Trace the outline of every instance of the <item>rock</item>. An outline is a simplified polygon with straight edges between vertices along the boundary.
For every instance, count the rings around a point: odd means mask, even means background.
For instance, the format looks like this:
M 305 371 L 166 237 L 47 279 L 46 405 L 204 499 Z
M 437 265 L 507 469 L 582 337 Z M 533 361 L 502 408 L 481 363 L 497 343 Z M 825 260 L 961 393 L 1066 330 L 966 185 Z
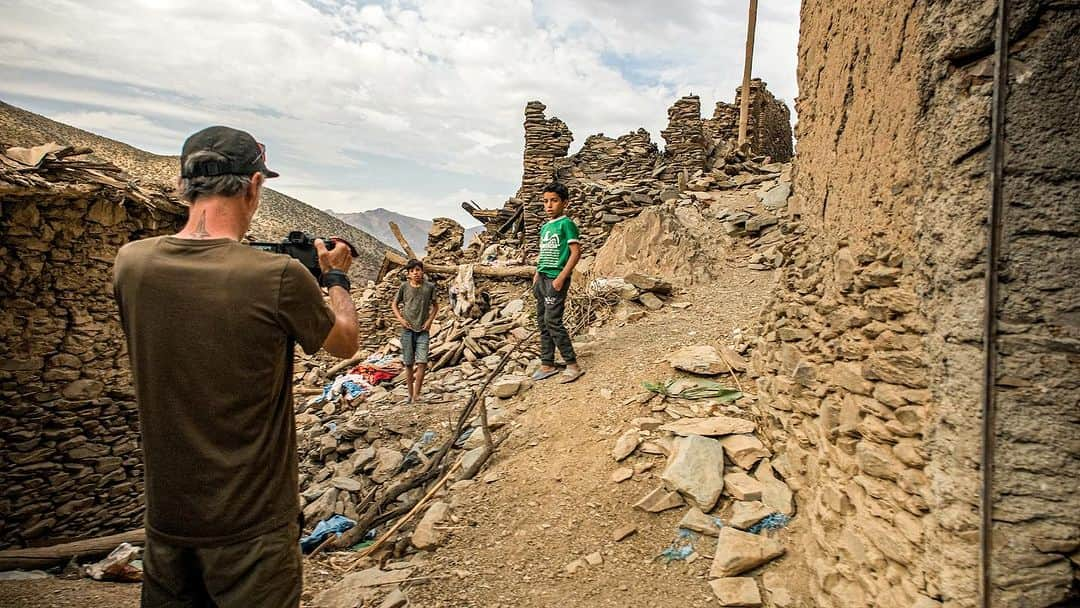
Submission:
M 524 377 L 513 375 L 506 375 L 492 383 L 491 388 L 493 394 L 497 397 L 507 399 L 516 395 L 521 387 Z
M 641 441 L 639 433 L 636 429 L 630 429 L 621 435 L 617 440 L 612 450 L 612 456 L 616 461 L 620 461 L 626 458 L 636 450 Z
M 372 567 L 365 570 L 348 574 L 340 581 L 332 587 L 323 591 L 315 597 L 314 604 L 322 608 L 353 608 L 375 598 L 377 594 L 376 588 L 383 585 L 398 583 L 410 577 L 412 570 L 408 569 L 389 571 L 384 571 L 377 567 Z
M 593 566 L 597 566 L 602 564 L 603 560 L 600 552 L 594 552 L 585 556 L 585 560 L 588 565 Z
M 709 536 L 717 536 L 721 527 L 716 521 L 713 516 L 708 515 L 695 507 L 691 507 L 679 522 L 678 527 L 694 531 Z
M 659 428 L 680 435 L 722 436 L 727 435 L 753 433 L 757 425 L 752 421 L 739 418 L 719 416 L 705 418 L 685 418 L 663 425 Z
M 747 369 L 747 362 L 740 354 L 730 347 L 724 346 L 720 346 L 717 350 L 721 356 L 734 371 L 739 372 L 745 372 Z
M 634 471 L 631 467 L 620 467 L 611 474 L 611 480 L 616 483 L 620 483 L 633 477 Z
M 650 310 L 658 310 L 663 307 L 663 301 L 651 292 L 644 292 L 639 297 L 640 303 Z M 627 319 L 630 320 L 628 315 Z
M 775 570 L 771 570 L 764 573 L 761 579 L 762 585 L 766 593 L 766 597 L 774 608 L 793 608 L 797 605 L 791 592 L 784 585 L 789 581 L 787 576 Z
M 723 519 L 725 524 L 742 530 L 746 530 L 767 516 L 773 513 L 774 510 L 760 501 L 734 501 L 728 509 Z
M 724 527 L 719 532 L 714 560 L 708 575 L 712 578 L 731 577 L 751 570 L 783 554 L 785 550 L 779 541 L 763 536 L 740 531 L 730 527 Z
M 609 400 L 613 398 L 614 394 L 612 390 L 607 388 L 601 388 L 599 391 L 600 396 L 605 399 Z
M 457 480 L 470 479 L 476 475 L 482 463 L 486 458 L 486 446 L 480 446 L 467 451 L 462 457 L 462 464 L 458 471 L 457 476 Z
M 331 480 L 331 485 L 338 489 L 350 492 L 356 492 L 362 490 L 364 486 L 358 481 L 354 479 L 345 477 L 336 477 Z
M 717 598 L 720 606 L 745 607 L 761 606 L 762 602 L 756 581 L 750 577 L 726 577 L 710 580 L 709 584 Z
M 669 509 L 679 507 L 685 505 L 684 501 L 678 492 L 669 492 L 662 486 L 655 489 L 632 506 L 645 511 L 653 513 L 660 512 Z
M 760 499 L 762 495 L 763 487 L 761 483 L 742 471 L 728 473 L 724 480 L 724 490 L 726 494 L 740 501 L 755 501 Z
M 771 456 L 770 452 L 754 435 L 730 435 L 720 440 L 726 454 L 731 461 L 744 470 L 749 470 L 759 459 Z
M 524 301 L 521 299 L 514 299 L 507 303 L 500 312 L 500 315 L 505 318 L 510 318 L 515 316 L 524 310 Z
M 383 483 L 390 479 L 397 471 L 404 459 L 403 455 L 398 451 L 388 448 L 379 448 L 376 452 L 377 465 L 371 475 L 371 479 L 377 483 Z
M 789 516 L 794 515 L 794 504 L 792 492 L 786 483 L 777 478 L 769 460 L 764 458 L 755 471 L 754 476 L 762 485 L 761 501 L 773 510 Z
M 407 607 L 409 602 L 408 598 L 400 589 L 395 587 L 394 589 L 389 592 L 378 608 L 403 608 Z
M 101 395 L 105 387 L 103 383 L 97 380 L 85 379 L 80 379 L 72 382 L 65 386 L 62 392 L 64 398 L 72 400 L 79 400 L 94 399 Z
M 673 452 L 661 477 L 668 486 L 687 496 L 703 511 L 711 510 L 720 496 L 724 488 L 723 449 L 719 441 L 696 435 L 677 438 L 673 443 Z
M 641 444 L 640 449 L 643 453 L 655 455 L 669 456 L 671 453 L 670 445 L 662 441 L 658 440 L 659 441 L 646 441 Z
M 770 214 L 763 214 L 754 217 L 748 220 L 745 225 L 745 229 L 748 233 L 753 234 L 759 233 L 765 228 L 776 225 L 778 222 L 778 218 Z
M 575 559 L 566 565 L 565 569 L 567 573 L 572 574 L 576 573 L 580 569 L 587 567 L 586 562 L 582 559 Z
M 643 291 L 668 295 L 672 292 L 673 287 L 671 283 L 659 277 L 634 272 L 627 275 L 623 278 L 626 282 Z
M 788 198 L 791 192 L 791 184 L 787 182 L 782 182 L 768 190 L 759 196 L 762 206 L 771 211 L 776 211 L 786 206 Z
M 446 502 L 437 501 L 430 506 L 416 527 L 411 537 L 411 541 L 414 547 L 421 550 L 431 549 L 439 545 L 442 540 L 442 535 L 434 527 L 446 519 L 449 513 L 449 506 Z
M 889 449 L 867 441 L 859 441 L 856 445 L 856 460 L 860 469 L 868 475 L 889 480 L 897 480 L 901 471 L 906 467 L 893 455 Z
M 50 575 L 43 571 L 39 570 L 32 570 L 28 571 L 18 570 L 8 571 L 0 572 L 0 582 L 8 581 L 38 580 L 51 578 Z
M 714 375 L 724 373 L 727 369 L 716 348 L 712 346 L 700 344 L 682 348 L 664 357 L 673 368 L 699 375 Z
M 627 524 L 629 525 L 623 525 L 613 531 L 612 536 L 613 541 L 617 542 L 621 541 L 635 533 L 637 530 L 636 526 Z
M 662 419 L 651 417 L 640 417 L 632 419 L 631 424 L 639 429 L 649 431 L 655 430 L 664 424 Z

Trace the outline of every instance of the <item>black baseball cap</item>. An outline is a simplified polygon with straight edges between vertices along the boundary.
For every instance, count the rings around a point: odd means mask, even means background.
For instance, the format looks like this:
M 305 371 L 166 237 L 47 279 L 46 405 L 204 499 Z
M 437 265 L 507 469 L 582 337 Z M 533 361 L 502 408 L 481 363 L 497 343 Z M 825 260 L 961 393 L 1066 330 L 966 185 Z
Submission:
M 269 178 L 279 177 L 278 173 L 267 169 L 265 146 L 257 141 L 247 132 L 224 126 L 211 126 L 192 135 L 184 142 L 181 157 L 181 178 L 220 176 L 230 174 L 248 176 L 258 172 Z

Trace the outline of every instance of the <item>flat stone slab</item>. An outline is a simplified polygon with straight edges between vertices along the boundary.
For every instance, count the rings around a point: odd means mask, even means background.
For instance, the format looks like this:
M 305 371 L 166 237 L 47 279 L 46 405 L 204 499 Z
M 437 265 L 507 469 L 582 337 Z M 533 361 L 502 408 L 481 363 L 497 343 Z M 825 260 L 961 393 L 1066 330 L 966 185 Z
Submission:
M 703 418 L 685 418 L 663 425 L 659 429 L 685 436 L 693 435 L 708 436 L 720 436 L 753 433 L 757 425 L 752 421 L 739 418 L 724 416 L 714 416 Z
M 621 467 L 612 472 L 611 476 L 611 480 L 616 483 L 620 483 L 633 477 L 634 472 L 633 468 L 627 467 Z
M 724 480 L 724 492 L 728 495 L 740 501 L 753 501 L 760 500 L 762 496 L 763 487 L 761 483 L 747 474 L 741 471 L 728 473 Z
M 673 443 L 674 450 L 660 478 L 669 486 L 691 499 L 694 504 L 704 511 L 712 510 L 724 489 L 723 448 L 719 441 L 698 435 L 677 438 Z
M 772 560 L 784 553 L 785 549 L 779 541 L 763 536 L 740 531 L 732 527 L 724 527 L 719 532 L 714 559 L 710 571 L 710 578 L 732 577 L 753 569 Z
M 762 602 L 759 590 L 756 581 L 750 577 L 725 577 L 712 580 L 709 583 L 721 606 L 732 607 L 752 607 L 761 606 Z
M 665 358 L 673 368 L 699 375 L 717 375 L 728 370 L 716 348 L 710 345 L 699 344 L 685 347 L 669 354 Z
M 771 457 L 771 453 L 758 438 L 752 435 L 733 435 L 724 437 L 721 441 L 728 458 L 742 469 L 749 470 L 759 459 Z
M 678 492 L 669 492 L 662 486 L 654 490 L 634 504 L 634 508 L 638 508 L 647 512 L 655 513 L 682 506 L 686 503 Z
M 777 478 L 769 460 L 765 459 L 760 463 L 755 471 L 754 476 L 762 485 L 761 501 L 775 511 L 790 516 L 794 515 L 794 499 L 792 491 L 786 483 Z
M 726 525 L 734 527 L 738 529 L 745 530 L 757 523 L 775 511 L 770 507 L 759 501 L 735 501 L 728 509 L 723 520 Z
M 635 451 L 641 442 L 640 436 L 637 429 L 630 429 L 624 433 L 617 439 L 615 444 L 612 449 L 612 456 L 616 461 L 620 461 L 626 458 Z
M 349 574 L 331 588 L 327 589 L 316 596 L 314 604 L 323 608 L 352 608 L 364 600 L 374 598 L 376 594 L 375 588 L 400 582 L 410 577 L 412 569 L 385 571 L 376 566 L 361 571 Z
M 707 514 L 695 507 L 691 507 L 680 521 L 678 527 L 683 528 L 709 536 L 717 536 L 721 527 L 713 516 Z

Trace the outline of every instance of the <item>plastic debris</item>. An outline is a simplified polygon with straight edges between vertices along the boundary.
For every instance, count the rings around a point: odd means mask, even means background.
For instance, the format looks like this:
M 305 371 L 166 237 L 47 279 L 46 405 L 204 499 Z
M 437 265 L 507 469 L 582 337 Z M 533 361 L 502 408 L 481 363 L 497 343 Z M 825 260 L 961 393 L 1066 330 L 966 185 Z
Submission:
M 469 427 L 464 429 L 454 444 L 455 447 L 459 448 L 463 447 L 465 443 L 468 439 L 477 429 L 477 427 Z
M 142 549 L 125 542 L 116 547 L 109 555 L 100 561 L 83 567 L 83 573 L 94 580 L 101 581 L 137 582 L 142 580 L 141 562 L 136 563 Z
M 790 522 L 791 518 L 783 513 L 777 512 L 773 512 L 746 530 L 750 533 L 757 534 L 764 530 L 773 530 L 783 528 Z
M 332 516 L 319 522 L 311 533 L 300 540 L 300 546 L 304 554 L 311 552 L 323 542 L 328 537 L 332 534 L 339 536 L 344 532 L 354 527 L 356 522 L 340 514 L 333 514 Z
M 714 381 L 702 379 L 669 379 L 665 381 L 653 382 L 646 381 L 641 384 L 645 389 L 665 397 L 693 400 L 716 399 L 721 403 L 731 403 L 743 396 L 742 392 Z
M 677 535 L 670 545 L 659 554 L 658 558 L 667 563 L 686 560 L 695 550 L 693 543 L 697 540 L 699 534 L 684 528 L 679 528 Z

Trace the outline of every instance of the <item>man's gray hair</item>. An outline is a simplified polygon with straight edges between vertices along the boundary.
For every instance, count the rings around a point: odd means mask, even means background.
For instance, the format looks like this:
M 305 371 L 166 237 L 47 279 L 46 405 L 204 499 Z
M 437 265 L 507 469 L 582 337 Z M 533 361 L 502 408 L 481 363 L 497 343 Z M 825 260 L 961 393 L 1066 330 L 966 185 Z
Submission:
M 179 185 L 181 199 L 193 204 L 198 198 L 206 196 L 220 196 L 231 197 L 243 191 L 250 183 L 250 176 L 234 175 L 224 175 L 205 177 L 180 178 Z

